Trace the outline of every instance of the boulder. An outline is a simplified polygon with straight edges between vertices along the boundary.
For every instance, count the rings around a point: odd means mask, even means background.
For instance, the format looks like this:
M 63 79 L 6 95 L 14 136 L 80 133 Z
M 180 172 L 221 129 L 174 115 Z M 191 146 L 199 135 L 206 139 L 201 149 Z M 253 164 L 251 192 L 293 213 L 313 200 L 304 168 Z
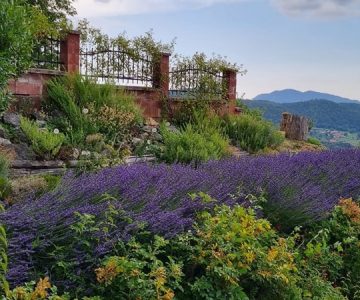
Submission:
M 0 145 L 11 145 L 12 144 L 10 140 L 0 137 Z
M 145 124 L 152 127 L 156 127 L 159 126 L 159 123 L 152 118 L 150 117 L 151 118 L 147 118 L 145 122 Z
M 20 115 L 16 113 L 10 112 L 5 112 L 3 116 L 3 121 L 7 124 L 11 125 L 15 127 L 20 127 Z

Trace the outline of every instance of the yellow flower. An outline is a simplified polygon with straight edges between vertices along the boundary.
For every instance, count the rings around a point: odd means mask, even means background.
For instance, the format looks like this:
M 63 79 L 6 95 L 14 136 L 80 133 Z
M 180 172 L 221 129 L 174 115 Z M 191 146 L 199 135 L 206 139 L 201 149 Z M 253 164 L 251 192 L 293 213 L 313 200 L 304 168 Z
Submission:
M 45 279 L 40 279 L 36 286 L 36 287 L 34 291 L 31 296 L 31 300 L 42 299 L 46 299 L 47 295 L 48 295 L 47 290 L 47 289 L 51 288 L 51 285 L 48 277 L 43 278 Z
M 154 271 L 153 271 L 151 275 L 155 278 L 155 283 L 158 288 L 163 286 L 166 282 L 166 269 L 163 267 L 159 267 Z
M 268 252 L 267 256 L 267 260 L 270 262 L 273 262 L 271 261 L 275 260 L 278 255 L 278 250 L 276 248 L 272 247 Z
M 24 288 L 22 287 L 18 287 L 14 290 L 15 298 L 19 300 L 24 300 L 26 295 L 26 292 Z
M 263 277 L 266 278 L 268 278 L 272 276 L 272 273 L 268 271 L 264 270 L 260 270 L 259 272 L 258 270 L 258 274 Z
M 130 272 L 130 276 L 135 277 L 139 276 L 140 272 L 138 269 L 135 269 Z
M 173 291 L 170 289 L 166 290 L 166 291 L 165 295 L 162 296 L 162 300 L 171 300 L 173 299 L 175 295 Z
M 247 263 L 251 264 L 255 259 L 256 258 L 256 254 L 252 251 L 245 253 L 245 258 Z
M 99 268 L 95 270 L 96 275 L 98 283 L 103 283 L 107 284 L 111 283 L 112 280 L 116 278 L 117 275 L 121 272 L 117 266 L 116 262 L 112 260 L 107 263 L 107 265 L 103 268 Z

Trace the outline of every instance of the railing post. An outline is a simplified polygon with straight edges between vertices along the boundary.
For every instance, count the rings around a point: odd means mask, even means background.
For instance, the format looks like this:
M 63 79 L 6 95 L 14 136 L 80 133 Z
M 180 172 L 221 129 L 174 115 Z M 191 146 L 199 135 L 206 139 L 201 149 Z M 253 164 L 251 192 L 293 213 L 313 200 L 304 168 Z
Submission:
M 226 86 L 226 93 L 225 97 L 228 102 L 228 109 L 229 109 L 228 113 L 231 114 L 235 114 L 236 112 L 236 98 L 237 72 L 234 70 L 230 69 L 223 71 L 223 74 Z
M 162 94 L 167 97 L 169 90 L 169 72 L 170 64 L 169 66 L 170 54 L 168 53 L 161 53 L 160 59 L 157 61 L 155 66 L 154 67 L 154 76 L 153 87 L 161 90 Z
M 63 66 L 63 71 L 65 71 L 71 73 L 75 72 L 79 72 L 80 68 L 79 63 L 80 65 L 80 33 L 76 31 L 72 31 L 72 32 L 67 33 L 65 39 L 61 41 L 60 48 L 60 59 L 64 65 Z

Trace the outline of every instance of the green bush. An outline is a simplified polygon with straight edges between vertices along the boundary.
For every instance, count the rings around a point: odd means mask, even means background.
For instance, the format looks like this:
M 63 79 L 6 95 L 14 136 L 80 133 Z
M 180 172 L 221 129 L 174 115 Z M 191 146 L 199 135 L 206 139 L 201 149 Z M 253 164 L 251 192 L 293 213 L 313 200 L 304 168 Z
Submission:
M 266 299 L 290 299 L 294 300 L 311 299 L 346 299 L 338 288 L 334 288 L 332 279 L 323 275 L 323 269 L 318 265 L 314 267 L 309 258 L 310 252 L 305 250 L 310 247 L 298 240 L 302 238 L 298 232 L 283 239 L 265 219 L 257 218 L 253 210 L 238 206 L 231 208 L 227 206 L 217 206 L 214 212 L 201 212 L 192 232 L 182 234 L 170 240 L 166 240 L 158 236 L 152 237 L 147 233 L 140 234 L 127 243 L 118 243 L 118 255 L 106 258 L 101 266 L 95 270 L 98 282 L 97 293 L 108 299 L 122 299 L 120 295 L 131 295 L 131 298 L 158 299 Z M 200 194 L 193 197 L 201 201 L 216 201 L 207 195 Z M 325 258 L 329 264 L 336 264 L 329 255 Z
M 61 133 L 56 134 L 56 133 L 51 132 L 47 129 L 40 129 L 36 123 L 29 120 L 29 119 L 22 117 L 21 119 L 20 126 L 22 130 L 31 143 L 31 146 L 35 153 L 42 158 L 46 159 L 50 159 L 55 158 L 59 150 L 65 139 L 65 136 Z
M 8 179 L 9 167 L 9 163 L 7 158 L 1 154 L 0 155 L 0 199 L 2 200 L 6 199 L 9 195 L 11 191 L 11 187 L 10 183 Z
M 310 265 L 319 273 L 324 275 L 334 286 L 338 286 L 341 292 L 350 299 L 360 299 L 360 208 L 359 204 L 351 199 L 341 199 L 338 206 L 334 210 L 330 218 L 314 226 L 313 230 L 308 233 L 309 239 L 305 252 L 308 267 Z
M 307 140 L 308 143 L 318 146 L 322 146 L 322 144 L 321 144 L 320 140 L 317 139 L 313 137 L 309 137 Z
M 181 163 L 192 164 L 196 167 L 202 162 L 212 159 L 220 159 L 228 154 L 228 141 L 220 133 L 213 129 L 206 130 L 201 132 L 201 131 L 196 130 L 196 126 L 188 124 L 178 132 L 172 132 L 163 125 L 161 129 L 162 136 L 163 134 L 164 147 L 163 151 L 158 154 L 159 159 L 168 163 Z
M 98 84 L 92 80 L 77 74 L 72 74 L 64 77 L 53 79 L 48 84 L 48 112 L 53 115 L 52 122 L 53 126 L 58 128 L 65 132 L 68 142 L 73 145 L 83 145 L 87 136 L 99 132 L 105 135 L 106 142 L 116 145 L 128 138 L 131 131 L 136 125 L 142 123 L 142 115 L 132 96 L 110 84 Z M 54 114 L 54 110 L 61 114 Z
M 0 292 L 7 293 L 9 290 L 9 285 L 7 281 L 5 276 L 7 272 L 8 263 L 7 250 L 7 246 L 8 246 L 6 233 L 5 228 L 4 226 L 0 224 Z M 3 206 L 0 203 L 0 212 L 1 214 L 4 210 Z
M 276 130 L 270 122 L 264 120 L 259 117 L 248 114 L 237 116 L 227 116 L 224 118 L 225 122 L 225 129 L 227 134 L 234 144 L 247 151 L 251 153 L 255 153 L 263 150 L 268 147 L 275 147 L 283 142 L 284 138 L 280 132 Z

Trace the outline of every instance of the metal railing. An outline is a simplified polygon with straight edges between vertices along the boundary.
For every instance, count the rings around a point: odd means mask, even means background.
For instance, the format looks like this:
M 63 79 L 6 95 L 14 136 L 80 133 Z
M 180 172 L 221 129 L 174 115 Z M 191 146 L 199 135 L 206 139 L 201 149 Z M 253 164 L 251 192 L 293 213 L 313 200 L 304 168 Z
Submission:
M 63 69 L 63 63 L 61 60 L 60 51 L 61 53 L 61 40 L 50 37 L 39 40 L 35 45 L 32 56 L 33 60 L 33 67 L 35 68 L 44 69 L 57 70 L 59 71 Z
M 174 67 L 169 73 L 169 97 L 177 99 L 195 99 L 199 97 L 209 97 L 215 100 L 219 100 L 223 99 L 225 90 L 225 84 L 223 72 L 219 70 L 211 70 L 204 68 L 200 68 L 196 66 L 188 65 L 189 66 Z
M 91 49 L 82 50 L 80 53 L 80 73 L 83 75 L 94 78 L 99 83 L 110 82 L 117 85 L 147 87 L 152 87 L 154 79 L 154 60 L 149 54 L 143 53 L 135 55 L 118 47 L 114 47 L 110 49 L 101 50 Z

